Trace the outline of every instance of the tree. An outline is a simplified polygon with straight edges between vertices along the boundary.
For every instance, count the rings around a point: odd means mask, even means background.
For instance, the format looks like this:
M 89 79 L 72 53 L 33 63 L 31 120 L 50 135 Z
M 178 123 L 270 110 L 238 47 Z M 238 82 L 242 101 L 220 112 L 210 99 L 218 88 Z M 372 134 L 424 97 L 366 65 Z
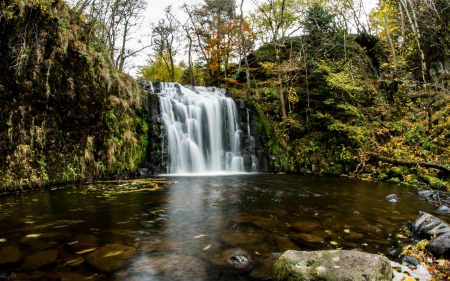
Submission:
M 165 18 L 158 21 L 158 23 L 153 25 L 152 30 L 154 40 L 153 45 L 153 50 L 158 58 L 162 59 L 166 67 L 169 74 L 169 79 L 165 81 L 175 82 L 175 68 L 174 57 L 177 52 L 176 42 L 176 38 L 179 32 L 179 25 L 172 15 L 172 9 L 169 5 L 165 10 Z
M 81 12 L 85 13 L 86 19 L 92 27 L 92 32 L 104 41 L 110 53 L 110 57 L 119 71 L 123 71 L 125 67 L 127 59 L 151 46 L 147 45 L 135 50 L 128 47 L 128 43 L 133 39 L 132 36 L 134 32 L 139 26 L 139 19 L 147 4 L 145 0 L 87 0 L 83 1 L 78 1 L 76 6 L 78 12 L 74 14 L 79 16 Z

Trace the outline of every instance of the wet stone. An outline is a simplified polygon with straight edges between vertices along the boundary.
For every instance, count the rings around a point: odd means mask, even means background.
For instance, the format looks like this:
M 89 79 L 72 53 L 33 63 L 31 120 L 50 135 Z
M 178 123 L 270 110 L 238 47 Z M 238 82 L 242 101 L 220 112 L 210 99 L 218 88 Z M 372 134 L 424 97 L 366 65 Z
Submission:
M 272 276 L 272 270 L 274 265 L 278 259 L 281 255 L 282 254 L 277 254 L 273 253 L 271 254 L 267 254 L 257 258 L 255 262 L 254 266 L 250 274 L 250 277 L 260 280 L 269 280 Z
M 55 262 L 57 258 L 58 254 L 58 250 L 48 250 L 40 252 L 27 256 L 24 263 L 22 267 L 25 271 L 29 271 L 37 269 L 51 264 Z
M 322 237 L 311 234 L 301 233 L 292 233 L 290 234 L 294 241 L 295 241 L 299 244 L 304 244 L 310 246 L 316 246 L 324 244 L 324 240 L 326 240 Z
M 420 263 L 415 257 L 409 256 L 402 256 L 400 260 L 409 266 L 413 266 L 415 267 L 419 265 Z
M 238 248 L 233 248 L 224 251 L 211 257 L 211 261 L 214 266 L 216 266 L 227 269 L 242 269 L 244 270 L 252 267 L 251 263 L 251 259 L 247 252 L 242 249 Z M 246 264 L 246 267 L 241 266 Z
M 264 235 L 260 234 L 261 233 L 245 232 L 241 232 L 227 231 L 229 232 L 224 232 L 221 237 L 227 243 L 231 245 L 254 245 L 263 242 L 265 239 Z
M 60 281 L 86 281 L 87 276 L 85 276 L 75 272 L 63 272 L 65 273 L 60 273 L 58 276 Z M 97 280 L 92 278 L 90 279 L 87 280 Z
M 279 238 L 277 241 L 277 245 L 278 251 L 283 252 L 287 250 L 300 250 L 300 249 L 294 242 L 287 238 Z
M 157 239 L 149 241 L 143 243 L 138 249 L 143 250 L 149 252 L 172 251 L 173 251 L 177 249 L 181 249 L 183 247 L 183 243 L 179 242 L 175 242 L 167 239 Z
M 0 265 L 13 264 L 17 263 L 19 262 L 21 257 L 21 253 L 18 247 L 14 246 L 5 246 L 7 247 L 2 247 L 0 253 Z
M 87 255 L 86 260 L 89 264 L 101 272 L 110 273 L 115 271 L 124 264 L 128 261 L 128 259 L 134 255 L 136 251 L 133 247 L 130 247 L 118 244 L 109 244 L 103 247 L 102 247 Z
M 344 240 L 353 242 L 357 242 L 361 241 L 364 237 L 365 236 L 361 233 L 351 232 L 349 233 L 344 233 L 344 235 L 342 236 Z
M 438 207 L 437 210 L 439 212 L 443 213 L 450 214 L 450 208 L 448 206 L 442 205 Z
M 297 232 L 304 233 L 310 233 L 314 231 L 315 230 L 320 228 L 320 224 L 316 221 L 301 221 L 299 222 L 295 222 L 290 224 L 290 228 L 295 231 Z

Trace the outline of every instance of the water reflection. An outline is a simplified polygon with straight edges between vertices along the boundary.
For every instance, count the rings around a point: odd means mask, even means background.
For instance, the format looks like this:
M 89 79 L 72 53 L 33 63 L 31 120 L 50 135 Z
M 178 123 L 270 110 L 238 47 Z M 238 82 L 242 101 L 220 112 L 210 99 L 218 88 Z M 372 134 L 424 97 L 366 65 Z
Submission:
M 388 253 L 389 249 L 402 246 L 410 241 L 401 228 L 408 222 L 416 219 L 418 210 L 435 213 L 431 205 L 405 188 L 394 185 L 347 180 L 338 178 L 252 174 L 243 175 L 204 177 L 176 177 L 155 183 L 155 179 L 124 182 L 109 182 L 92 185 L 69 185 L 59 189 L 0 197 L 0 248 L 0 268 L 2 272 L 17 272 L 24 278 L 35 275 L 37 270 L 46 279 L 66 278 L 68 273 L 100 280 L 256 280 L 269 277 L 272 266 L 279 254 L 288 249 L 303 250 L 330 249 L 355 249 L 372 253 Z M 96 260 L 117 262 L 117 268 L 107 272 L 94 259 L 100 250 L 108 252 Z M 400 199 L 398 203 L 389 203 L 384 196 L 395 192 Z M 39 255 L 48 263 L 38 264 L 30 262 L 32 255 Z M 19 258 L 5 262 L 5 252 L 19 253 Z M 131 259 L 124 259 L 124 252 L 132 250 Z

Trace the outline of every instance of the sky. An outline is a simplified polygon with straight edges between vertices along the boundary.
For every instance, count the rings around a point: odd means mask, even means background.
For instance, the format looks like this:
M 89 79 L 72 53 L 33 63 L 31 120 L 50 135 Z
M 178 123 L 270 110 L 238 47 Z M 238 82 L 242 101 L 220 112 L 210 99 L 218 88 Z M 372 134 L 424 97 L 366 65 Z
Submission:
M 152 22 L 156 23 L 159 19 L 163 17 L 164 10 L 167 6 L 172 5 L 175 11 L 179 7 L 186 2 L 190 3 L 193 2 L 205 2 L 202 0 L 148 0 L 148 5 L 143 18 L 139 29 L 135 36 L 137 38 L 141 38 L 142 44 L 146 44 L 150 40 L 148 36 L 150 32 L 150 25 Z M 140 67 L 146 64 L 150 52 L 149 48 L 136 56 L 130 59 L 129 63 L 132 67 L 129 68 L 128 71 L 132 76 L 136 77 Z M 379 0 L 363 0 L 365 8 L 368 14 L 372 9 L 378 5 Z M 244 13 L 254 10 L 254 7 L 251 0 L 244 0 Z M 137 50 L 141 45 L 136 41 L 129 45 Z M 240 5 L 240 0 L 236 0 L 237 5 Z M 177 13 L 182 16 L 181 12 Z

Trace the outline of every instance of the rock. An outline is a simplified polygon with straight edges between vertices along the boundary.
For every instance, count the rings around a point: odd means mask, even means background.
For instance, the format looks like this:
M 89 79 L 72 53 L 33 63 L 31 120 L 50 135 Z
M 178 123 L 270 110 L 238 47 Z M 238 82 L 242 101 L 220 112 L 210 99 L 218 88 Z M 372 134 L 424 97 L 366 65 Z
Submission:
M 247 232 L 243 232 L 227 231 L 229 232 L 224 232 L 221 236 L 223 240 L 224 241 L 228 244 L 237 246 L 242 245 L 255 245 L 265 241 L 265 237 L 263 234 L 259 233 Z
M 388 250 L 388 255 L 392 257 L 394 259 L 395 259 L 402 253 L 403 249 L 404 248 L 393 248 Z
M 439 212 L 444 213 L 448 213 L 446 214 L 450 213 L 450 208 L 448 206 L 442 205 L 438 207 L 437 210 Z
M 399 201 L 396 199 L 391 199 L 387 202 L 393 203 L 397 203 Z
M 60 281 L 83 281 L 87 280 L 87 276 L 85 276 L 75 272 L 63 272 L 65 273 L 60 273 L 58 276 Z M 91 280 L 93 279 L 88 279 Z
M 315 235 L 311 234 L 299 233 L 291 233 L 292 238 L 299 244 L 301 244 L 311 246 L 317 246 L 323 244 L 325 239 L 322 237 Z
M 432 240 L 430 242 L 426 247 L 434 256 L 439 258 L 439 257 L 443 255 L 446 256 L 450 256 L 450 232 L 443 234 Z
M 409 226 L 414 235 L 421 239 L 428 239 L 433 236 L 438 236 L 442 234 L 449 233 L 450 231 L 450 226 L 446 223 L 438 218 L 430 214 L 421 211 L 422 216 Z
M 287 250 L 300 250 L 300 248 L 293 242 L 290 239 L 286 238 L 279 238 L 277 241 L 277 245 L 278 251 L 283 252 Z
M 0 265 L 13 264 L 17 263 L 20 261 L 21 253 L 18 247 L 14 246 L 7 246 L 2 248 L 0 252 Z
M 355 251 L 345 251 L 331 250 L 329 251 L 286 251 L 274 265 L 274 270 L 273 279 L 278 281 L 285 280 L 304 280 L 315 281 L 350 280 L 354 281 L 379 280 L 392 280 L 392 269 L 389 260 L 383 256 Z
M 58 255 L 58 251 L 56 250 L 48 250 L 40 252 L 39 252 L 26 257 L 25 261 L 22 267 L 25 271 L 31 271 L 53 263 L 56 261 Z
M 226 269 L 233 270 L 235 269 L 243 271 L 247 271 L 251 270 L 252 266 L 251 259 L 247 252 L 239 248 L 234 248 L 223 251 L 223 252 L 212 256 L 211 261 L 214 266 L 219 267 Z
M 394 199 L 398 199 L 396 195 L 397 194 L 391 194 L 385 197 L 385 198 L 389 200 Z
M 290 224 L 290 228 L 295 231 L 301 233 L 310 233 L 314 231 L 315 230 L 320 228 L 320 224 L 316 221 L 302 221 L 298 222 L 295 222 Z
M 250 274 L 250 277 L 259 280 L 271 280 L 272 276 L 272 270 L 275 263 L 281 255 L 282 254 L 271 253 L 273 254 L 267 254 L 257 258 L 257 261 L 255 261 L 254 266 Z
M 344 233 L 342 237 L 345 241 L 357 242 L 361 241 L 364 237 L 365 236 L 361 233 L 354 232 L 350 232 L 348 233 Z
M 401 259 L 401 261 L 405 263 L 408 266 L 412 266 L 417 267 L 420 263 L 415 257 L 409 256 L 402 256 Z
M 129 258 L 135 254 L 136 250 L 132 247 L 122 245 L 118 244 L 108 244 L 102 247 L 87 255 L 86 260 L 89 264 L 98 270 L 105 273 L 110 273 L 115 271 L 126 262 L 127 262 Z

